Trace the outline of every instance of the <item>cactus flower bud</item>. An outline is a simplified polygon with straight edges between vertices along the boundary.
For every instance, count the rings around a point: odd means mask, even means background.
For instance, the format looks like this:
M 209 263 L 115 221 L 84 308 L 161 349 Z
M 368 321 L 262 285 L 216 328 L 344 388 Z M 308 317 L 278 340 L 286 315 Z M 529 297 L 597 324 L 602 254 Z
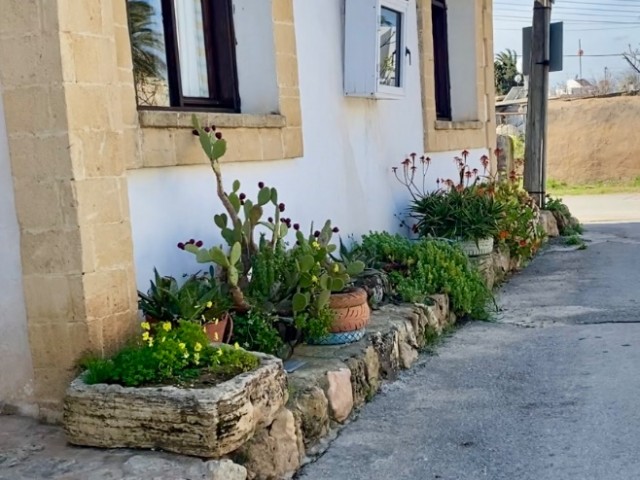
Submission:
M 204 131 L 207 133 L 211 132 L 211 128 L 207 126 L 208 127 L 204 127 Z
M 191 244 L 195 244 L 195 239 L 190 239 L 187 243 Z
M 246 194 L 242 193 L 240 193 L 239 198 L 241 200 L 245 200 L 246 198 Z
M 195 136 L 199 136 L 199 131 L 197 129 L 193 129 L 192 132 L 193 135 Z
M 261 189 L 265 187 L 265 183 L 261 181 L 261 182 L 258 183 L 258 187 Z
M 199 248 L 203 246 L 203 241 L 197 241 L 195 244 L 195 246 Z
M 321 233 L 320 231 L 315 231 L 314 233 L 314 237 L 316 238 L 320 237 Z
M 216 131 L 216 127 L 215 125 L 211 125 L 211 131 L 215 132 Z
M 221 132 L 217 132 L 216 131 L 215 136 L 218 140 L 222 139 L 222 134 Z
M 332 233 L 339 233 L 339 231 L 340 231 L 338 227 L 334 227 L 332 231 L 334 232 Z
M 297 223 L 296 222 L 293 226 L 294 230 L 299 231 L 300 229 L 300 225 Z
M 186 249 L 185 248 L 185 244 L 181 242 L 177 244 L 177 248 L 178 248 L 182 250 Z
M 273 217 L 269 217 L 268 220 L 269 223 L 273 223 L 274 221 Z
M 285 205 L 284 203 L 280 203 L 278 207 L 280 212 L 284 212 L 285 210 Z

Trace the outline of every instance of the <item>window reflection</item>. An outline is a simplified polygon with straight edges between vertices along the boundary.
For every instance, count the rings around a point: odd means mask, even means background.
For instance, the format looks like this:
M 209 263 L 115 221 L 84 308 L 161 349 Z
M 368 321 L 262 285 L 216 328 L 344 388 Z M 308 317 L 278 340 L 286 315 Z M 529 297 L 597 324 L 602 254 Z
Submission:
M 169 89 L 169 83 L 166 65 L 166 55 L 165 38 L 162 17 L 160 0 L 128 0 L 127 5 L 129 29 L 131 41 L 133 69 L 138 105 L 145 106 L 170 106 Z
M 379 31 L 380 53 L 380 64 L 379 81 L 381 85 L 400 87 L 400 53 L 401 43 L 400 38 L 402 26 L 401 24 L 402 16 L 399 12 L 383 7 L 381 11 Z

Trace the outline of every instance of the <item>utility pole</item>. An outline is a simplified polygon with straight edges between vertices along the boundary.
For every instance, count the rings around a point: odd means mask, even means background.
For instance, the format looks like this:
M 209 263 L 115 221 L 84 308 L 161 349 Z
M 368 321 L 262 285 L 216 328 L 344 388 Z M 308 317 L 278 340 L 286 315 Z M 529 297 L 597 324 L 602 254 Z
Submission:
M 551 8 L 553 0 L 534 0 L 534 6 L 531 51 L 530 79 L 529 83 L 524 174 L 524 187 L 542 209 L 545 205 L 546 175 L 547 125 L 547 116 L 549 81 Z
M 584 53 L 581 46 L 581 39 L 579 39 L 579 48 L 578 52 L 579 60 L 579 78 L 581 79 L 583 78 L 582 73 L 582 57 Z

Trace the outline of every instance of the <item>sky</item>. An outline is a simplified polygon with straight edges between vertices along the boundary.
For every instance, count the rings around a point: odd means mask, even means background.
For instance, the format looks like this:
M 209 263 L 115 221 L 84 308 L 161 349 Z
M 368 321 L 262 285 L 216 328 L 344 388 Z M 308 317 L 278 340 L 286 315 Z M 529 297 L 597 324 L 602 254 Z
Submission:
M 629 70 L 629 66 L 620 54 L 628 50 L 630 44 L 635 48 L 640 48 L 640 0 L 555 0 L 552 10 L 552 22 L 564 21 L 564 52 L 563 71 L 551 74 L 550 85 L 554 86 L 578 75 L 579 71 L 579 60 L 577 56 L 581 39 L 584 55 L 582 61 L 583 78 L 600 80 L 604 78 L 606 67 L 610 75 L 617 76 Z M 522 28 L 531 25 L 534 0 L 494 0 L 494 50 L 498 53 L 508 48 L 513 49 L 520 55 L 522 51 Z

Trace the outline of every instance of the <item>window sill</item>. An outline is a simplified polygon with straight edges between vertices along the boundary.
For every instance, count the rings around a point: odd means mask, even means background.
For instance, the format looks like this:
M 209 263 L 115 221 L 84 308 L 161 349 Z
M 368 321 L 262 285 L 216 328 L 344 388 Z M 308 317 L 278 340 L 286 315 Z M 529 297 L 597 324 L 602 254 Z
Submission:
M 202 125 L 214 125 L 221 128 L 284 128 L 286 125 L 286 119 L 283 115 L 277 114 L 255 114 L 211 113 L 176 111 L 144 110 L 139 110 L 138 114 L 140 126 L 150 128 L 179 128 L 192 129 L 192 115 L 196 114 Z
M 435 130 L 479 130 L 483 128 L 483 122 L 479 121 L 447 121 L 437 120 L 435 123 Z

